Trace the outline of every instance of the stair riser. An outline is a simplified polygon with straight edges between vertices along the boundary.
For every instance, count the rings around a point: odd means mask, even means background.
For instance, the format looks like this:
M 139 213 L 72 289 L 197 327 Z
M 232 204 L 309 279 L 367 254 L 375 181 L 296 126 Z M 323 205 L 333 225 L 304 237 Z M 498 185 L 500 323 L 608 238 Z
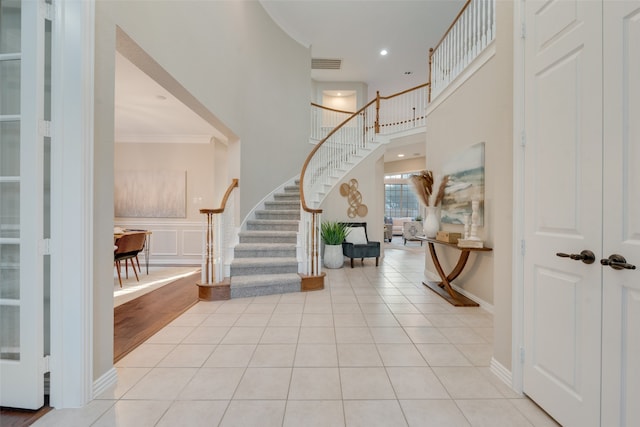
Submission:
M 298 211 L 293 212 L 279 211 L 263 211 L 255 211 L 256 219 L 281 220 L 300 220 L 300 212 Z
M 246 265 L 240 266 L 232 264 L 231 267 L 231 277 L 235 276 L 244 275 L 253 275 L 276 274 L 297 273 L 298 269 L 297 264 L 287 265 L 258 265 L 254 266 Z
M 298 186 L 286 186 L 284 190 L 285 193 L 288 194 L 298 194 L 299 196 L 300 191 L 300 187 Z
M 296 258 L 296 251 L 295 247 L 291 249 L 254 249 L 240 250 L 236 248 L 234 253 L 236 258 L 254 258 L 271 257 L 275 257 Z
M 276 294 L 296 292 L 300 292 L 300 283 L 296 284 L 292 284 L 270 285 L 250 287 L 234 288 L 231 285 L 231 298 L 238 298 Z
M 265 202 L 265 210 L 300 210 L 300 205 L 299 201 L 292 201 L 290 202 L 286 201 L 281 202 Z
M 284 235 L 278 236 L 264 236 L 244 235 L 240 235 L 239 243 L 293 243 L 293 244 L 297 243 L 297 236 L 288 236 Z
M 247 224 L 247 230 L 264 231 L 298 231 L 299 226 L 297 223 L 285 224 L 277 224 L 263 223 L 259 223 L 248 221 Z

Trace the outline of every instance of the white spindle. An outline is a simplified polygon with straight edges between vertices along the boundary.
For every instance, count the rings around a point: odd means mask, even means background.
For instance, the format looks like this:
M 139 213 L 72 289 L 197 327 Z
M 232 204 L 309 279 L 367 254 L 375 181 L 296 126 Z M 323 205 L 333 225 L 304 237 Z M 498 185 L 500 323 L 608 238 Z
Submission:
M 495 0 L 473 0 L 458 18 L 440 44 L 431 54 L 431 99 L 435 98 L 440 93 L 478 56 L 495 37 L 496 21 L 496 13 Z

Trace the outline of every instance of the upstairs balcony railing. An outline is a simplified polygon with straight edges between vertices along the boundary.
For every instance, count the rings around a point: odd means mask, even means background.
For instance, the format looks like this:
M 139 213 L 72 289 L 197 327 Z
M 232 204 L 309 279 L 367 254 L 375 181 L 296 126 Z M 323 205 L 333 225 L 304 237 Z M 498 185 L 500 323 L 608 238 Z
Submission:
M 436 46 L 430 50 L 429 59 L 430 77 L 429 75 L 430 88 L 429 101 L 437 96 L 494 40 L 496 31 L 496 0 L 468 0 L 463 7 L 447 31 Z

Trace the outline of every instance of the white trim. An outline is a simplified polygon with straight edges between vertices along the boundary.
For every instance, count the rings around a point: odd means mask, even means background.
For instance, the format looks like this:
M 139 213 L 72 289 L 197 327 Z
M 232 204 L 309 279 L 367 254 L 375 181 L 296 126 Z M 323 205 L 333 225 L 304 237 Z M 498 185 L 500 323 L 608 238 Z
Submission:
M 512 373 L 492 356 L 490 363 L 490 371 L 498 378 L 502 381 L 510 388 L 512 388 Z M 518 394 L 522 394 L 519 391 Z
M 94 27 L 95 7 L 94 0 L 74 2 L 57 1 L 53 23 L 52 80 L 51 234 L 51 406 L 58 408 L 80 407 L 91 401 L 93 386 L 93 212 L 94 70 Z
M 524 15 L 524 0 L 514 2 L 513 31 L 513 53 L 514 57 L 513 84 L 513 193 L 513 223 L 512 266 L 512 355 L 511 359 L 512 373 L 512 388 L 519 393 L 523 393 L 523 363 L 520 357 L 520 350 L 524 345 L 524 256 L 520 245 L 524 238 L 524 164 L 525 148 L 521 144 L 524 127 L 524 39 L 520 36 L 521 25 Z
M 212 135 L 194 134 L 173 134 L 169 135 L 159 134 L 154 135 L 152 134 L 127 134 L 125 135 L 116 135 L 115 139 L 115 143 L 155 143 L 190 144 L 211 144 L 214 138 Z
M 496 54 L 496 43 L 494 38 L 481 54 L 476 57 L 465 69 L 462 73 L 457 76 L 446 88 L 435 97 L 431 101 L 427 108 L 426 113 L 427 117 L 442 103 L 477 72 L 486 63 Z
M 100 377 L 95 381 L 93 383 L 92 395 L 94 399 L 99 396 L 109 388 L 117 384 L 118 377 L 117 376 L 117 371 L 114 367 Z
M 478 303 L 481 308 L 492 314 L 494 313 L 494 306 L 473 294 L 458 286 L 452 283 L 451 282 L 451 287 L 456 291 L 475 302 Z M 424 276 L 424 280 L 435 281 L 439 282 L 441 279 L 437 274 L 425 269 Z

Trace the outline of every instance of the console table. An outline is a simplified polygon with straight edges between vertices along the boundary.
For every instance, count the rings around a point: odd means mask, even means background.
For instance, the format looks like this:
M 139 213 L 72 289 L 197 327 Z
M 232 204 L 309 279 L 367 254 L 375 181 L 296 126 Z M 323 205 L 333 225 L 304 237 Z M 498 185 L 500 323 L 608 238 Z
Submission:
M 444 242 L 433 239 L 420 236 L 416 236 L 416 239 L 422 240 L 428 243 L 429 251 L 435 267 L 441 279 L 440 282 L 427 281 L 424 285 L 428 287 L 450 303 L 455 306 L 478 306 L 479 304 L 456 291 L 451 286 L 451 282 L 459 276 L 464 268 L 471 252 L 487 252 L 493 250 L 487 247 L 479 248 L 468 248 L 458 247 L 457 244 Z M 460 255 L 457 263 L 453 269 L 449 274 L 445 274 L 436 253 L 435 246 L 436 244 L 454 248 L 460 251 Z

